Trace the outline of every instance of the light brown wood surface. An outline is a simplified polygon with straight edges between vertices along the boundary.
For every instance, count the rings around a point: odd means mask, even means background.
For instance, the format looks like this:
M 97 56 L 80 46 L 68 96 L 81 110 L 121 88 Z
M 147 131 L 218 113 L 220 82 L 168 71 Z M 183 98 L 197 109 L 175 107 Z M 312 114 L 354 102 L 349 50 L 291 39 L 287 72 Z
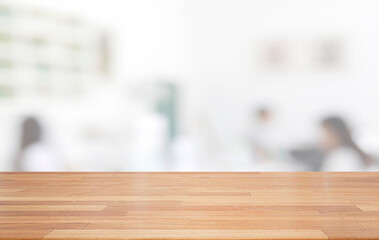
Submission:
M 172 239 L 303 239 L 379 239 L 379 173 L 369 173 L 0 173 L 0 239 L 81 239 Z

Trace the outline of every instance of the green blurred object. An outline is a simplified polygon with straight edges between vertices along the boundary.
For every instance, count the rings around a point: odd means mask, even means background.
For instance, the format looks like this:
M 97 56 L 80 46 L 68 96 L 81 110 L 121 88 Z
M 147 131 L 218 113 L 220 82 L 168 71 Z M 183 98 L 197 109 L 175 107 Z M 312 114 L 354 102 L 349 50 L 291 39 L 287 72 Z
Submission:
M 12 41 L 12 36 L 10 34 L 6 33 L 0 32 L 0 41 L 3 42 L 8 42 Z
M 10 86 L 6 86 L 0 85 L 0 98 L 9 97 L 13 96 L 13 88 Z
M 10 69 L 14 66 L 13 65 L 12 61 L 5 59 L 0 59 L 0 68 L 3 69 Z
M 169 124 L 169 138 L 171 142 L 174 139 L 177 134 L 177 121 L 178 123 L 177 114 L 178 89 L 177 85 L 176 85 L 172 83 L 160 83 L 159 86 L 162 87 L 163 92 L 162 96 L 158 99 L 156 106 L 156 111 L 167 117 Z
M 0 5 L 0 17 L 7 17 L 11 15 L 11 9 L 9 7 L 2 5 Z
M 31 44 L 38 46 L 42 46 L 46 45 L 48 41 L 42 37 L 37 36 L 30 39 Z

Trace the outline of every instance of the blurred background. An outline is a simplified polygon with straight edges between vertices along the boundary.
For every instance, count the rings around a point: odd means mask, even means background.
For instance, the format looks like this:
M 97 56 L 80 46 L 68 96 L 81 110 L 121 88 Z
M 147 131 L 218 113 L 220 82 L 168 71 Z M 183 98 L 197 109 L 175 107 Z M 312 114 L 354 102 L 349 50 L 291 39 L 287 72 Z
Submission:
M 379 1 L 372 0 L 133 0 L 1 0 L 0 6 L 0 171 L 374 171 L 378 170 L 379 142 Z

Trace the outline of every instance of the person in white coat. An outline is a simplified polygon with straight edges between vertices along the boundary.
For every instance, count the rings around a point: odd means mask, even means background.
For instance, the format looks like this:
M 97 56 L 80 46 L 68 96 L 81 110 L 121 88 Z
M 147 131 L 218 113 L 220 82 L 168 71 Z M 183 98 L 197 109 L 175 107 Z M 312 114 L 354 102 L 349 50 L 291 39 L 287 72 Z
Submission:
M 332 116 L 324 119 L 321 124 L 323 130 L 322 147 L 326 152 L 326 156 L 323 162 L 321 171 L 364 171 L 370 161 L 370 157 L 360 149 L 360 148 L 354 141 L 351 135 L 351 133 L 345 121 L 341 118 L 337 116 Z
M 250 134 L 250 140 L 252 145 L 253 161 L 256 164 L 261 164 L 270 160 L 276 160 L 276 156 L 279 148 L 278 143 L 278 137 L 275 130 L 276 130 L 273 125 L 273 115 L 269 108 L 261 107 L 253 113 L 253 120 L 255 121 L 255 125 Z

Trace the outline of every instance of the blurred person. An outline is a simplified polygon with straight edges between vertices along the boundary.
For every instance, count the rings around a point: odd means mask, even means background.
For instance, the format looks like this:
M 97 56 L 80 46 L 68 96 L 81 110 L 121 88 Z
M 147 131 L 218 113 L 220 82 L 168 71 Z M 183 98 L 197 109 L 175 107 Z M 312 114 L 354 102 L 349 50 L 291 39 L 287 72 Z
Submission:
M 21 141 L 19 150 L 17 154 L 15 167 L 17 171 L 63 171 L 64 169 L 63 163 L 61 159 L 57 153 L 43 140 L 43 131 L 41 125 L 37 119 L 33 117 L 28 117 L 22 122 L 21 133 Z
M 321 124 L 323 129 L 322 148 L 326 153 L 325 159 L 324 159 L 321 170 L 324 171 L 364 171 L 371 161 L 370 157 L 360 149 L 360 147 L 355 143 L 353 139 L 350 131 L 345 121 L 341 118 L 337 116 L 331 116 L 322 120 Z
M 253 114 L 253 118 L 255 122 L 255 126 L 251 133 L 250 139 L 251 139 L 253 151 L 254 161 L 258 163 L 263 162 L 267 160 L 271 160 L 275 159 L 276 153 L 278 150 L 277 138 L 276 137 L 275 132 L 272 121 L 273 121 L 273 116 L 271 111 L 266 107 L 261 107 L 256 110 Z

